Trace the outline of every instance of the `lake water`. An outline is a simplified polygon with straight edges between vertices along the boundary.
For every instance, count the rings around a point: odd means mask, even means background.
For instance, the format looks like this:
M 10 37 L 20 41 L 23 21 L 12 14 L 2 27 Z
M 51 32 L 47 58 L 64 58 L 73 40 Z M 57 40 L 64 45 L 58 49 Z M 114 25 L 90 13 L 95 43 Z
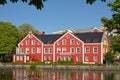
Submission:
M 72 70 L 43 70 L 31 71 L 27 69 L 20 69 L 22 68 L 16 69 L 12 69 L 2 68 L 4 69 L 0 69 L 0 80 L 120 80 L 120 72 L 118 71 L 111 71 L 113 72 L 107 71 L 102 72 L 100 71 L 88 71 Z

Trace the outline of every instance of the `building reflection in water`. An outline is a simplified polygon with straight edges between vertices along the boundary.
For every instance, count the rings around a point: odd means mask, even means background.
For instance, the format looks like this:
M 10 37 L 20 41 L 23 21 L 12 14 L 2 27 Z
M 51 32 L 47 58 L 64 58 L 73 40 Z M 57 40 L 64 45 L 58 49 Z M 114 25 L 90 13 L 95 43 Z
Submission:
M 13 72 L 13 79 L 16 80 L 109 80 L 106 78 L 111 77 L 111 74 L 102 72 L 90 72 L 84 71 L 86 72 L 80 71 L 79 70 L 77 71 L 59 70 L 52 70 L 54 71 L 50 70 L 42 70 L 35 72 L 30 71 L 25 69 L 14 69 Z M 112 74 L 116 76 L 112 76 L 111 80 L 120 80 L 120 73 L 119 73 L 115 75 L 116 74 Z M 106 76 L 108 77 L 105 77 Z

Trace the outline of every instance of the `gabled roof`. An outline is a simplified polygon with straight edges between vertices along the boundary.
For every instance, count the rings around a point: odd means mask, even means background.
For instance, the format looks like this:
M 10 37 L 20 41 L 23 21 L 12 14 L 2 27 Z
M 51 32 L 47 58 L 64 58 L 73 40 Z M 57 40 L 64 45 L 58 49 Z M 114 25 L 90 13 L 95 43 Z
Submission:
M 104 32 L 87 32 L 85 33 L 76 33 L 72 34 L 74 35 L 85 43 L 100 43 L 102 41 L 103 33 Z M 45 44 L 52 44 L 57 40 L 63 35 L 65 34 L 51 34 L 45 35 L 47 34 L 42 35 L 38 35 L 34 34 L 35 36 Z
M 88 32 L 84 33 L 75 33 L 74 35 L 80 39 L 85 43 L 100 43 L 102 40 L 103 34 L 105 33 L 101 32 Z
M 64 34 L 51 34 L 45 35 L 47 34 L 41 35 L 34 34 L 35 36 L 45 44 L 52 44 Z

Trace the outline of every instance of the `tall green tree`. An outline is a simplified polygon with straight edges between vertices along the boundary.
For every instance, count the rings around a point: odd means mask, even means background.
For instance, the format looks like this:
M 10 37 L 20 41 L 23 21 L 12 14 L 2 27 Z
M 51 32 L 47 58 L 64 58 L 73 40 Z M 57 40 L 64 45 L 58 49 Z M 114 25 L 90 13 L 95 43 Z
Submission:
M 116 0 L 113 2 L 108 3 L 108 6 L 111 7 L 111 11 L 112 11 L 115 13 L 113 14 L 111 19 L 105 18 L 107 17 L 102 17 L 102 19 L 101 20 L 105 27 L 107 27 L 110 32 L 114 29 L 116 29 L 118 34 L 120 34 L 120 0 Z
M 16 25 L 15 27 L 12 23 L 8 22 L 0 22 L 0 55 L 4 55 L 12 53 L 13 49 L 14 50 L 19 39 L 19 33 L 16 27 Z
M 44 2 L 48 0 L 21 0 L 22 2 L 27 3 L 29 4 L 27 5 L 34 5 L 36 8 L 41 10 L 44 6 Z M 0 0 L 0 4 L 4 5 L 7 4 L 8 1 L 6 0 Z M 93 4 L 96 0 L 86 0 L 86 3 L 89 4 Z M 10 2 L 15 3 L 19 1 L 20 0 L 10 0 Z M 107 0 L 102 0 L 100 1 L 105 2 Z
M 111 48 L 114 52 L 115 53 L 120 53 L 120 34 L 118 35 L 113 37 L 111 43 Z
M 39 31 L 36 29 L 30 24 L 23 24 L 19 26 L 18 25 L 18 30 L 20 34 L 20 38 L 22 39 L 30 32 L 28 31 L 32 31 L 33 32 L 31 33 L 38 34 Z

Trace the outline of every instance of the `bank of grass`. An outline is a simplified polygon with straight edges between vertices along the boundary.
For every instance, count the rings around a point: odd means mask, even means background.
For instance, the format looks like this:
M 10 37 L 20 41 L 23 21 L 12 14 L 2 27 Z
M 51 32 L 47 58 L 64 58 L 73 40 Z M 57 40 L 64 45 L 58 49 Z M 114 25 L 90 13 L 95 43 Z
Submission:
M 100 63 L 92 64 L 87 64 L 81 63 L 75 64 L 70 62 L 62 61 L 64 62 L 52 63 L 54 62 L 49 63 L 41 62 L 33 62 L 29 63 L 17 62 L 11 62 L 3 63 L 3 65 L 55 65 L 64 66 L 62 65 L 69 66 L 78 66 L 76 65 L 85 66 L 105 66 L 107 64 L 98 64 Z

